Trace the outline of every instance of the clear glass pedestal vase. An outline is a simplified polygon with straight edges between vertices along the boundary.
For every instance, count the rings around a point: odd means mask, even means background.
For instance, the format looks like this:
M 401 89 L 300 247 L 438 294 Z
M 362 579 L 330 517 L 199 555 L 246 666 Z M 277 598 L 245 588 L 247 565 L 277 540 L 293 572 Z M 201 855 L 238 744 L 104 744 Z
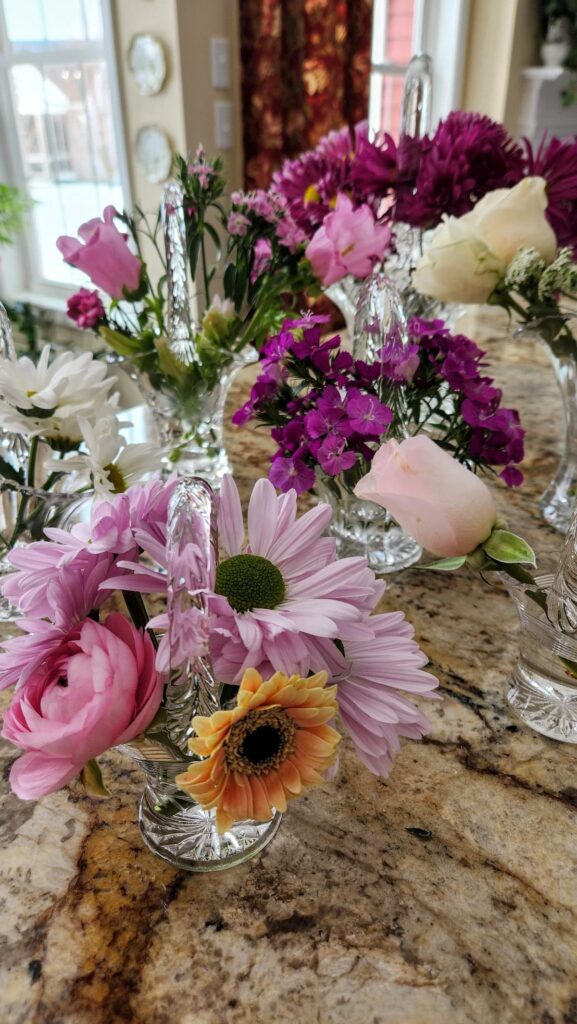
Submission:
M 161 443 L 167 449 L 170 468 L 183 477 L 197 476 L 206 480 L 214 490 L 218 490 L 223 476 L 232 470 L 224 440 L 224 420 L 225 406 L 229 390 L 237 374 L 245 367 L 258 361 L 258 352 L 249 346 L 233 356 L 214 386 L 188 390 L 184 387 L 169 390 L 154 386 L 149 377 L 123 364 L 137 384 L 142 395 L 152 412 Z
M 359 499 L 348 491 L 333 478 L 328 482 L 319 479 L 315 489 L 320 499 L 329 503 L 333 509 L 333 516 L 329 529 L 337 543 L 337 548 L 340 556 L 364 556 L 371 569 L 378 575 L 393 573 L 409 567 L 418 562 L 422 554 L 422 549 L 413 539 L 409 537 L 384 509 L 372 502 Z
M 151 852 L 179 869 L 200 873 L 224 870 L 238 865 L 260 853 L 274 837 L 280 824 L 281 814 L 277 812 L 270 822 L 261 822 L 249 820 L 235 823 L 230 829 L 221 834 L 216 827 L 214 811 L 204 809 L 178 788 L 174 781 L 176 776 L 186 771 L 193 758 L 179 760 L 167 758 L 167 750 L 151 742 L 140 746 L 129 744 L 118 749 L 136 761 L 145 774 L 146 784 L 138 805 L 138 822 L 142 839 Z
M 520 654 L 508 680 L 507 699 L 512 709 L 525 725 L 551 739 L 577 744 L 577 636 L 565 633 L 548 619 L 543 609 L 519 587 L 508 587 L 515 602 L 519 616 L 521 628 L 519 640 Z M 540 588 L 546 592 L 550 590 L 554 577 L 550 575 L 536 578 Z

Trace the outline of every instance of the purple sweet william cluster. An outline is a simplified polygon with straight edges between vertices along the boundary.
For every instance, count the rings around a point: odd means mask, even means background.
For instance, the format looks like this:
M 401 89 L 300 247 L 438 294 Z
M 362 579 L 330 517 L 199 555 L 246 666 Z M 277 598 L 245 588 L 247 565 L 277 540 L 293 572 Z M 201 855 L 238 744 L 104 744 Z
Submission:
M 322 327 L 327 318 L 313 316 L 300 320 L 285 320 L 279 335 L 269 339 L 261 352 L 262 370 L 245 405 L 234 414 L 233 421 L 238 427 L 254 419 L 271 428 L 271 436 L 277 445 L 268 477 L 282 492 L 294 488 L 299 494 L 314 487 L 317 470 L 330 477 L 348 473 L 349 483 L 358 471 L 366 472 L 393 419 L 392 409 L 381 400 L 384 380 L 388 389 L 401 383 L 414 429 L 434 414 L 441 421 L 439 443 L 466 464 L 504 467 L 500 476 L 509 487 L 521 484 L 523 477 L 516 464 L 522 460 L 524 434 L 517 411 L 500 406 L 502 393 L 484 372 L 484 352 L 464 335 L 452 335 L 441 320 L 428 322 L 414 317 L 409 323 L 410 344 L 403 345 L 391 338 L 373 363 L 353 359 L 352 353 L 342 350 L 339 336 L 322 340 Z M 449 396 L 454 406 L 449 415 L 442 407 Z
M 321 341 L 321 325 L 328 320 L 322 316 L 313 316 L 299 320 L 286 320 L 279 334 L 268 341 L 262 351 L 263 371 L 251 390 L 248 402 L 233 415 L 233 422 L 239 426 L 256 417 L 272 424 L 271 436 L 278 445 L 269 473 L 270 481 L 284 493 L 294 487 L 298 494 L 308 490 L 314 485 L 317 465 L 327 476 L 336 476 L 353 468 L 359 456 L 369 462 L 374 452 L 370 445 L 378 442 L 393 418 L 392 410 L 380 401 L 375 384 L 379 376 L 378 368 L 353 359 L 350 353 L 342 350 L 340 336 Z M 303 381 L 303 388 L 293 388 L 288 377 Z
M 452 335 L 441 320 L 429 321 L 413 318 L 409 322 L 409 334 L 418 341 L 421 354 L 420 369 L 412 381 L 416 392 L 427 387 L 432 375 L 445 380 L 454 394 L 461 397 L 460 414 L 465 424 L 469 425 L 468 453 L 475 461 L 490 466 L 505 466 L 500 475 L 508 486 L 517 486 L 523 483 L 523 475 L 515 464 L 521 462 L 524 456 L 524 433 L 517 410 L 500 407 L 502 391 L 495 386 L 492 378 L 483 374 L 485 353 L 470 339 L 463 335 Z

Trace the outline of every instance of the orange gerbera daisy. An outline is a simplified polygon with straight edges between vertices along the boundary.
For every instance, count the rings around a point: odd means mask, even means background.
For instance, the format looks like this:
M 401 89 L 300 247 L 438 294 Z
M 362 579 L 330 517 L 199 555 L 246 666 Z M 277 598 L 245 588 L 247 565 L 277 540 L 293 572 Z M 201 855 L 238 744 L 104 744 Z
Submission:
M 326 687 L 328 675 L 324 671 L 307 678 L 276 673 L 266 682 L 255 669 L 246 669 L 237 696 L 237 705 L 234 709 L 218 711 L 209 717 L 196 716 L 192 723 L 197 737 L 189 740 L 190 749 L 205 760 L 191 764 L 186 772 L 177 776 L 176 783 L 206 809 L 216 808 L 216 823 L 219 831 L 224 832 L 236 821 L 250 819 L 269 821 L 275 810 L 285 811 L 289 801 L 311 786 L 323 782 L 323 773 L 333 762 L 340 734 L 327 724 L 337 716 L 336 686 Z

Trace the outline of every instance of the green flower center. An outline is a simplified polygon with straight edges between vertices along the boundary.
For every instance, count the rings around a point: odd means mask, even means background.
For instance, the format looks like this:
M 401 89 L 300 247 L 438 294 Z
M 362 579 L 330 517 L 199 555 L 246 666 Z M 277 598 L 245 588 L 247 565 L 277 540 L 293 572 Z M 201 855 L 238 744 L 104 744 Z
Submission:
M 217 568 L 215 590 L 217 594 L 226 597 L 231 607 L 240 613 L 257 608 L 273 609 L 283 602 L 286 594 L 285 582 L 280 571 L 271 561 L 258 555 L 240 554 L 220 562 Z

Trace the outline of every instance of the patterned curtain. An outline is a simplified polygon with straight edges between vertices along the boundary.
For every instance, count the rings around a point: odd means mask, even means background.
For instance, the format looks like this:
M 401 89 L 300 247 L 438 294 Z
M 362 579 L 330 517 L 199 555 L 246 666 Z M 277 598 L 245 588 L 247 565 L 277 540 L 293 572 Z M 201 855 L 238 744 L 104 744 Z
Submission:
M 273 172 L 286 156 L 294 156 L 314 145 L 325 133 L 346 123 L 351 125 L 367 116 L 371 40 L 372 0 L 239 0 L 242 74 L 243 125 L 246 188 L 267 187 Z

